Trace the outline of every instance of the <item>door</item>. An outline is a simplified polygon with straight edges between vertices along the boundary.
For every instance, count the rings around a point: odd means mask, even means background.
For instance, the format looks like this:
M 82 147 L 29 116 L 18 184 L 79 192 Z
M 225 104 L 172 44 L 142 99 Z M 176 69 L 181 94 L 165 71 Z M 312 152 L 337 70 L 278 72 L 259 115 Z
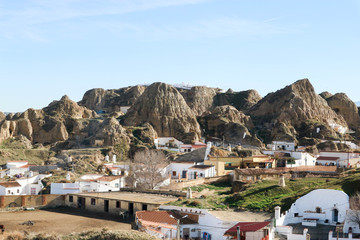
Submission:
M 133 203 L 129 203 L 129 210 L 128 208 L 129 212 L 129 215 L 133 215 L 134 213 L 134 204 Z
M 81 197 L 78 197 L 77 202 L 77 207 L 80 209 L 85 209 L 85 198 Z
M 105 212 L 109 212 L 109 200 L 104 200 L 104 210 Z
M 182 170 L 182 178 L 186 178 L 186 173 L 188 172 L 184 170 L 183 172 Z
M 333 209 L 333 222 L 336 222 L 334 223 L 338 222 L 338 210 L 337 209 Z
M 183 228 L 183 238 L 188 239 L 190 238 L 190 229 L 188 228 Z

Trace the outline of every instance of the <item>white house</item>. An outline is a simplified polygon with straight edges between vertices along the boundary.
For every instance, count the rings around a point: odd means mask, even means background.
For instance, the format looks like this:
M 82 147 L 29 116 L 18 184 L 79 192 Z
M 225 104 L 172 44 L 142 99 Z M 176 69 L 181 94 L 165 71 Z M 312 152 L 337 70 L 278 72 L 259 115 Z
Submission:
M 118 191 L 125 186 L 125 175 L 117 176 L 109 176 L 94 174 L 83 175 L 77 182 L 73 183 L 52 183 L 50 190 L 51 194 L 67 194 L 72 193 L 93 192 L 101 192 Z
M 184 152 L 190 152 L 200 148 L 204 148 L 207 147 L 207 144 L 200 142 L 195 142 L 195 144 L 181 144 L 180 147 L 180 152 L 186 153 Z
M 274 229 L 270 221 L 266 221 L 264 222 L 240 222 L 233 226 L 231 228 L 226 231 L 224 235 L 228 237 L 229 240 L 237 239 L 237 227 L 240 227 L 240 238 L 246 240 L 259 240 L 266 239 L 270 240 L 274 239 Z
M 7 169 L 6 170 L 5 175 L 10 176 L 21 175 L 25 175 L 25 173 L 29 171 L 29 166 L 27 161 L 7 161 L 6 166 Z
M 211 165 L 194 165 L 188 169 L 188 179 L 190 180 L 199 178 L 212 177 L 216 176 L 216 173 L 215 166 Z
M 154 139 L 154 142 L 156 149 L 161 149 L 174 151 L 179 152 L 180 150 L 180 146 L 184 143 L 180 141 L 173 137 L 161 137 Z
M 0 182 L 0 196 L 3 195 L 20 195 L 22 187 L 18 182 L 14 181 L 10 182 Z
M 282 150 L 295 151 L 295 147 L 296 145 L 294 141 L 290 142 L 284 141 L 272 141 L 272 143 L 267 145 L 268 148 L 274 151 L 277 150 Z
M 286 166 L 286 167 L 290 167 L 309 166 L 315 166 L 316 164 L 316 160 L 317 158 L 313 155 L 309 153 L 301 151 L 292 151 L 264 150 L 263 153 L 267 155 L 272 155 L 276 157 L 277 155 L 282 154 L 287 154 L 287 155 L 294 160 L 291 160 L 287 161 Z
M 184 237 L 189 233 L 189 238 L 212 239 L 228 239 L 224 235 L 225 231 L 237 223 L 234 221 L 224 221 L 216 217 L 204 209 L 190 208 L 185 207 L 169 206 L 162 205 L 159 210 L 174 211 L 178 211 L 179 214 L 183 216 L 187 216 L 192 219 L 197 219 L 197 223 L 190 225 L 181 225 L 181 232 L 180 236 Z
M 168 171 L 171 176 L 171 178 L 176 179 L 188 179 L 188 174 L 189 168 L 195 165 L 197 163 L 195 162 L 188 162 L 184 161 L 186 162 L 171 162 L 168 167 Z
M 356 167 L 360 160 L 360 155 L 359 153 L 347 152 L 325 151 L 321 151 L 316 161 L 318 165 L 331 165 L 335 166 L 348 168 L 351 167 Z
M 41 182 L 41 180 L 47 177 L 49 177 L 52 175 L 44 175 L 40 175 L 30 176 L 26 178 L 25 177 L 17 179 L 16 181 L 10 182 L 6 182 L 0 183 L 1 187 L 2 185 L 2 190 L 0 190 L 0 195 L 37 195 L 42 190 L 44 186 Z
M 112 164 L 112 163 L 110 164 L 104 164 L 104 168 L 108 171 L 112 173 L 110 174 L 116 176 L 123 175 L 128 175 L 129 166 L 127 164 L 126 168 L 125 165 Z
M 276 219 L 276 226 L 285 226 L 289 224 L 296 223 L 301 223 L 305 226 L 315 226 L 318 224 L 323 224 L 336 225 L 336 223 L 344 221 L 346 217 L 346 213 L 349 208 L 349 196 L 342 191 L 329 189 L 318 189 L 311 192 L 296 200 L 296 202 L 292 204 L 291 208 L 284 214 L 286 215 L 279 216 L 279 213 L 275 213 L 278 219 Z

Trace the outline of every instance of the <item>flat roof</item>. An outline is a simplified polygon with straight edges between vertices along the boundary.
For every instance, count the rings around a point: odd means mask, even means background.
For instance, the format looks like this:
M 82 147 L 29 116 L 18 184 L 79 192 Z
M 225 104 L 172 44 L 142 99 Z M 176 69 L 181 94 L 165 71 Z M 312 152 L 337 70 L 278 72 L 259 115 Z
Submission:
M 152 194 L 133 192 L 96 192 L 94 193 L 88 193 L 68 194 L 71 195 L 80 196 L 84 197 L 99 198 L 113 200 L 124 201 L 138 203 L 152 204 L 159 205 L 165 204 L 174 201 L 175 201 L 179 198 L 172 196 L 166 196 L 158 194 Z

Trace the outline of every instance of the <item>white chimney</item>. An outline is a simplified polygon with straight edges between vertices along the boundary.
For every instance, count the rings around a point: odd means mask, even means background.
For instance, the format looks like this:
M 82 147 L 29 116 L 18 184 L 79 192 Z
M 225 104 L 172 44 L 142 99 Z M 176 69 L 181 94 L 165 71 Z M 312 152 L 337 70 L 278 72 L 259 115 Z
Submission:
M 71 179 L 71 177 L 69 173 L 67 173 L 66 178 L 67 181 L 70 181 Z
M 275 218 L 276 220 L 280 219 L 281 213 L 281 207 L 280 206 L 276 206 L 275 209 Z
M 31 177 L 33 177 L 33 171 L 29 171 L 28 174 L 29 179 Z
M 116 163 L 116 157 L 115 153 L 112 157 L 113 164 L 114 163 Z
M 109 162 L 109 155 L 106 155 L 105 157 L 105 161 L 108 162 Z

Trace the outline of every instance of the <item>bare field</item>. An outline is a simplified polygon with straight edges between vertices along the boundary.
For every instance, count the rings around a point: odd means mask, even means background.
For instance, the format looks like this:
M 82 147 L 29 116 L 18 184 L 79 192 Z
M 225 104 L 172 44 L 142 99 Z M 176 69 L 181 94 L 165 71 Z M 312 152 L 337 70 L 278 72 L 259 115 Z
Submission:
M 26 231 L 29 233 L 44 233 L 58 235 L 64 235 L 92 230 L 99 230 L 106 228 L 109 230 L 130 230 L 132 226 L 128 223 L 119 222 L 117 217 L 115 215 L 114 217 L 92 213 L 82 212 L 77 209 L 62 209 L 60 210 L 53 210 L 49 211 L 45 210 L 28 211 L 14 212 L 0 212 L 0 224 L 4 224 L 7 232 L 19 231 L 21 232 Z M 22 223 L 29 220 L 35 223 L 33 226 L 22 225 Z

